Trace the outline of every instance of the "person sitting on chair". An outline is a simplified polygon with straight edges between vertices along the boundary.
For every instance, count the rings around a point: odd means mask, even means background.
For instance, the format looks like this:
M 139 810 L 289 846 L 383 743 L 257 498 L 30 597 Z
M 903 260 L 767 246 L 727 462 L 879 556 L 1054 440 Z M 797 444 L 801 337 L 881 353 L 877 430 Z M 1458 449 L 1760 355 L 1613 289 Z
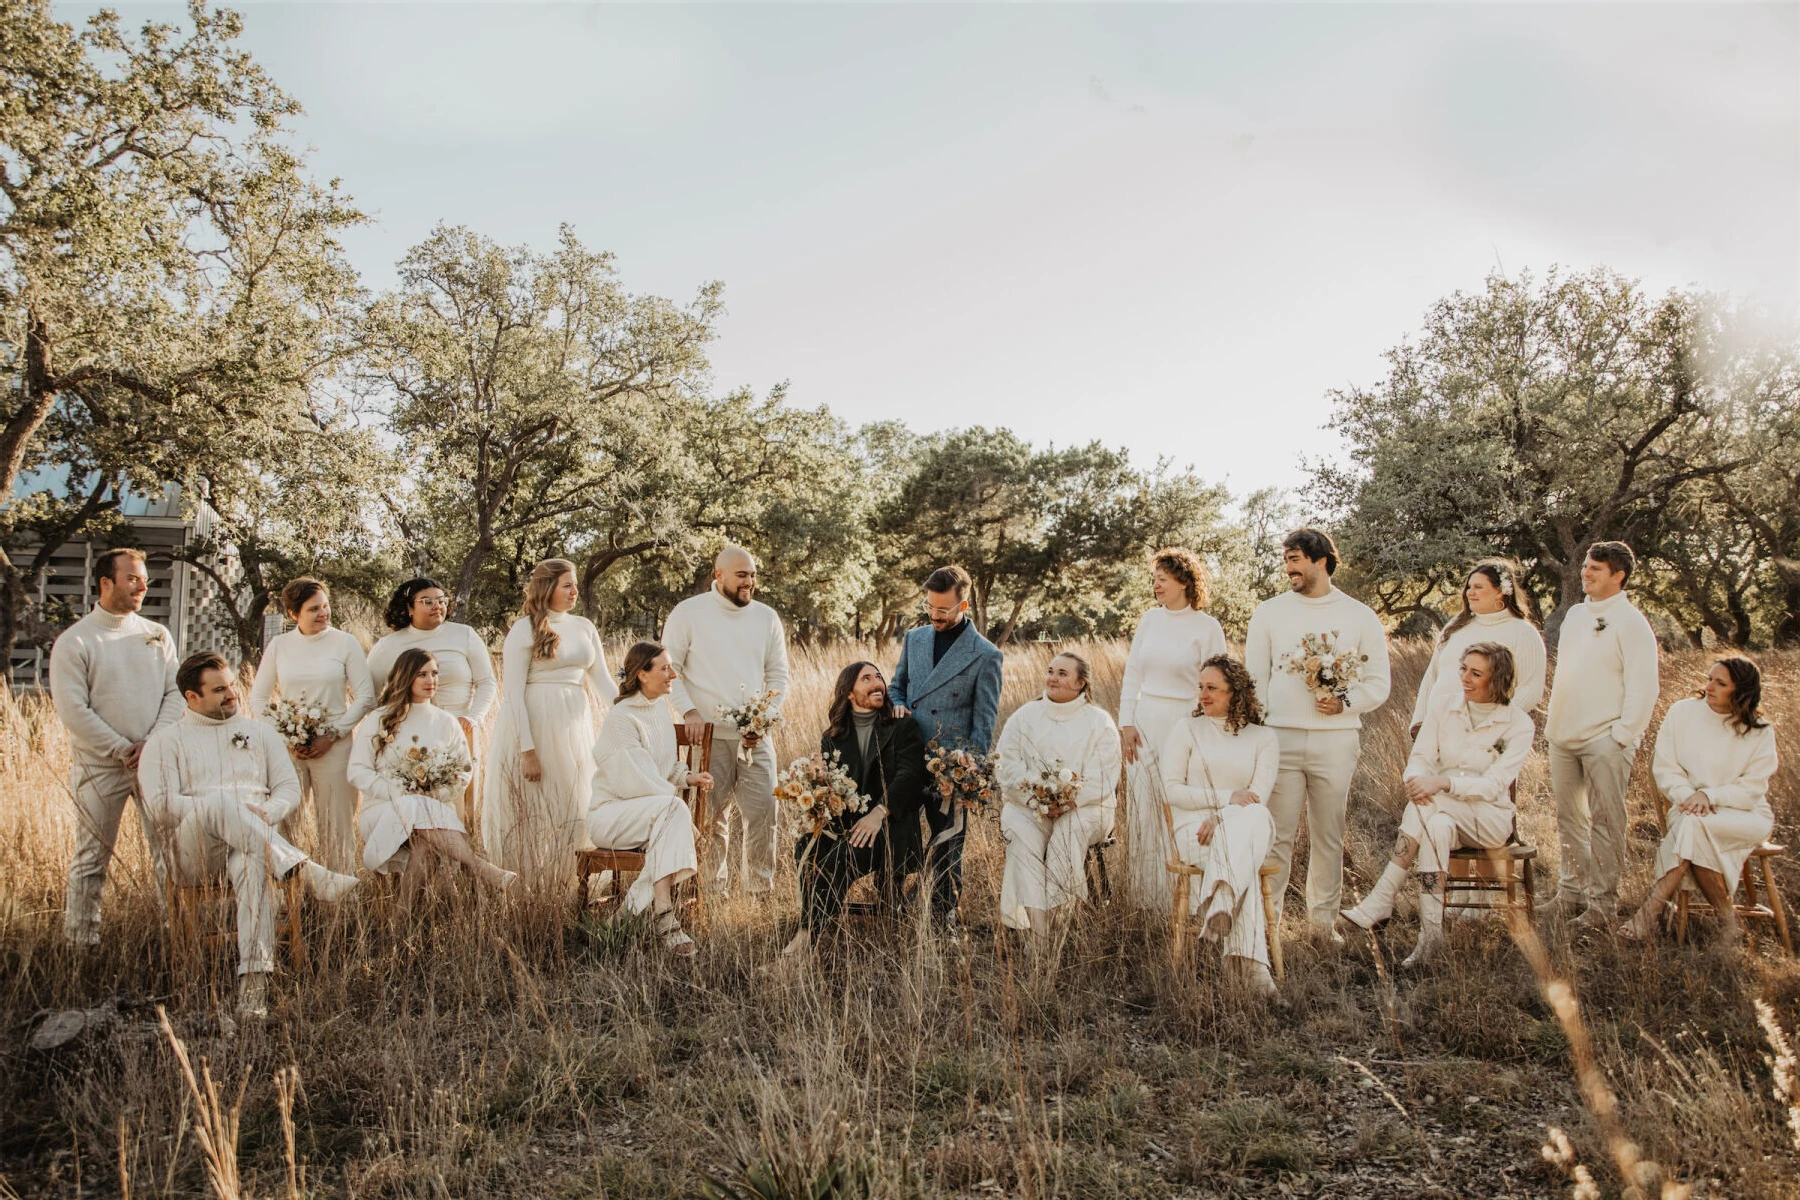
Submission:
M 1442 944 L 1445 891 L 1451 851 L 1461 847 L 1496 849 L 1505 846 L 1514 832 L 1515 810 L 1509 791 L 1529 754 L 1536 731 L 1529 715 L 1510 706 L 1516 675 L 1512 651 L 1498 642 L 1479 642 L 1463 651 L 1460 662 L 1461 695 L 1440 699 L 1428 711 L 1404 771 L 1405 807 L 1393 858 L 1364 901 L 1341 915 L 1367 931 L 1391 916 L 1397 892 L 1416 864 L 1421 887 L 1419 939 L 1403 965 L 1416 966 L 1430 959 Z
M 298 871 L 318 899 L 334 903 L 358 885 L 354 876 L 335 873 L 316 863 L 282 836 L 276 826 L 301 803 L 300 784 L 284 741 L 271 725 L 241 715 L 233 674 L 223 656 L 209 651 L 191 655 L 177 668 L 176 683 L 187 705 L 180 718 L 149 736 L 137 768 L 144 810 L 153 834 L 161 841 L 173 886 L 198 886 L 223 877 L 229 882 L 237 908 L 239 1014 L 256 1019 L 267 1015 L 267 983 L 274 969 L 277 901 L 270 879 L 285 880 Z
M 1671 705 L 1658 732 L 1652 768 L 1653 781 L 1670 806 L 1666 833 L 1657 852 L 1654 883 L 1640 910 L 1620 932 L 1633 940 L 1647 937 L 1688 870 L 1720 921 L 1722 938 L 1732 942 L 1744 935 L 1732 898 L 1749 854 L 1771 835 L 1774 815 L 1766 793 L 1778 766 L 1775 731 L 1759 714 L 1761 685 L 1759 669 L 1748 658 L 1728 657 L 1714 662 L 1701 693 Z
M 689 771 L 679 755 L 674 715 L 667 701 L 677 674 L 662 644 L 645 640 L 632 646 L 624 660 L 618 697 L 603 726 L 594 750 L 595 765 L 586 830 L 597 848 L 642 851 L 646 864 L 624 896 L 625 909 L 637 914 L 654 907 L 656 933 L 668 951 L 684 958 L 696 953 L 692 939 L 682 927 L 675 906 L 673 888 L 696 874 L 698 864 L 692 815 L 681 793 L 687 787 L 710 789 L 714 781 L 709 773 Z
M 1272 845 L 1275 825 L 1266 805 L 1279 768 L 1280 746 L 1275 732 L 1262 723 L 1262 713 L 1249 672 L 1243 664 L 1223 654 L 1210 657 L 1199 670 L 1198 705 L 1189 717 L 1177 723 L 1158 754 L 1175 852 L 1183 861 L 1206 870 L 1190 899 L 1190 912 L 1201 916 L 1205 938 L 1222 944 L 1225 967 L 1233 980 L 1257 994 L 1272 995 L 1276 989 L 1269 970 L 1266 929 L 1258 873 Z
M 858 878 L 876 872 L 886 901 L 894 905 L 901 876 L 897 867 L 918 858 L 919 818 L 927 780 L 923 739 L 915 721 L 898 713 L 890 703 L 885 677 L 875 663 L 857 662 L 842 668 L 836 682 L 819 751 L 828 758 L 835 755 L 869 805 L 864 814 L 840 814 L 825 835 L 804 834 L 796 845 L 802 910 L 802 926 L 783 950 L 784 956 L 795 957 L 810 953 L 815 937 L 825 931 L 841 911 L 848 891 Z

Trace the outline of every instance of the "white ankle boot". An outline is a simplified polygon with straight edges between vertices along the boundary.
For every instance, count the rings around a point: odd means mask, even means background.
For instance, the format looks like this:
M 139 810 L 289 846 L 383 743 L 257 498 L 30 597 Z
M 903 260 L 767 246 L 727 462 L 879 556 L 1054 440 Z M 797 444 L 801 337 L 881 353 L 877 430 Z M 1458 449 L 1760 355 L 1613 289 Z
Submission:
M 1392 915 L 1397 891 L 1408 875 L 1406 869 L 1390 861 L 1379 879 L 1361 903 L 1354 908 L 1342 910 L 1343 917 L 1365 930 L 1370 930 Z
M 270 974 L 266 972 L 249 972 L 240 977 L 237 1010 L 238 1019 L 251 1020 L 260 1020 L 268 1016 L 268 1002 L 267 997 Z
M 334 903 L 356 888 L 359 882 L 356 876 L 336 873 L 308 859 L 301 867 L 302 874 L 312 894 L 322 902 Z
M 1403 961 L 1403 966 L 1410 967 L 1420 965 L 1435 957 L 1443 943 L 1444 897 L 1440 894 L 1425 891 L 1420 898 L 1420 928 L 1419 937 L 1414 949 Z

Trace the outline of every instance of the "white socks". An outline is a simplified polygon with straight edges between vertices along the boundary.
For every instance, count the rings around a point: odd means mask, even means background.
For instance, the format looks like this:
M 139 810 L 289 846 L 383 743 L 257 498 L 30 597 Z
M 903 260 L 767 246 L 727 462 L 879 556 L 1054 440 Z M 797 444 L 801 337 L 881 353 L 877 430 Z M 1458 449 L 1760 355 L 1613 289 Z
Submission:
M 1396 893 L 1405 881 L 1408 871 L 1390 860 L 1378 881 L 1360 904 L 1353 908 L 1342 910 L 1342 916 L 1366 931 L 1392 915 Z

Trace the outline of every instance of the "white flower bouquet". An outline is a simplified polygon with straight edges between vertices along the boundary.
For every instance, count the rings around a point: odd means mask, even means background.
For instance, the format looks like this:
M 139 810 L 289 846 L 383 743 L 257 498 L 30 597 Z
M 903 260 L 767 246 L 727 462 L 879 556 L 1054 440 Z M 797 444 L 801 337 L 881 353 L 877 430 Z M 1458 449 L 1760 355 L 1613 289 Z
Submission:
M 1349 688 L 1361 681 L 1364 664 L 1368 663 L 1368 654 L 1355 650 L 1340 649 L 1335 642 L 1340 633 L 1334 630 L 1329 633 L 1309 633 L 1304 636 L 1299 647 L 1282 655 L 1280 668 L 1287 673 L 1301 675 L 1308 689 L 1318 697 L 1334 696 L 1342 703 L 1347 703 Z
M 780 692 L 770 690 L 752 697 L 748 697 L 738 705 L 719 705 L 718 717 L 721 722 L 734 726 L 740 735 L 754 735 L 760 738 L 766 736 L 782 723 L 783 718 L 778 703 Z M 739 755 L 745 762 L 750 761 L 752 749 L 740 742 Z
M 967 811 L 988 809 L 999 791 L 994 777 L 998 755 L 978 753 L 965 746 L 944 746 L 934 740 L 927 745 L 926 766 L 941 799 L 948 802 L 952 808 Z
M 420 744 L 415 734 L 411 745 L 391 756 L 385 766 L 385 773 L 399 783 L 406 792 L 421 795 L 432 795 L 448 790 L 454 793 L 466 787 L 473 770 L 473 765 L 463 744 L 459 742 L 444 746 L 428 748 Z
M 1050 820 L 1054 820 L 1077 807 L 1076 799 L 1081 787 L 1081 777 L 1074 771 L 1066 767 L 1060 758 L 1040 770 L 1037 779 L 1026 781 L 1025 805 L 1031 812 Z
M 304 749 L 322 737 L 337 737 L 337 731 L 331 726 L 328 711 L 320 704 L 290 700 L 284 698 L 271 701 L 266 711 L 273 724 L 291 749 Z
M 775 798 L 792 807 L 801 831 L 816 838 L 820 836 L 837 837 L 832 824 L 843 813 L 863 813 L 869 808 L 868 798 L 860 794 L 838 755 L 834 752 L 829 756 L 819 753 L 792 762 L 782 773 L 773 791 Z

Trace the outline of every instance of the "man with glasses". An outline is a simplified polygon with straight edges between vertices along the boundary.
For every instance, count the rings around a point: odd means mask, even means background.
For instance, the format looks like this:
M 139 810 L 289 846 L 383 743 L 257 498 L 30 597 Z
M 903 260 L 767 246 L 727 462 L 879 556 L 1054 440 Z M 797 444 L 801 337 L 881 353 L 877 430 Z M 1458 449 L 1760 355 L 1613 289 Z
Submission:
M 912 715 L 928 745 L 933 742 L 945 748 L 962 747 L 985 756 L 992 748 L 1000 700 L 1003 658 L 1000 651 L 973 627 L 967 616 L 971 577 L 959 566 L 945 566 L 934 571 L 924 584 L 929 624 L 907 632 L 889 689 L 889 698 L 899 715 Z M 960 895 L 965 824 L 964 813 L 949 802 L 929 795 L 925 806 L 930 839 L 921 873 L 921 890 L 929 871 L 932 916 L 954 939 L 957 935 L 957 907 Z M 912 865 L 901 864 L 902 875 Z

